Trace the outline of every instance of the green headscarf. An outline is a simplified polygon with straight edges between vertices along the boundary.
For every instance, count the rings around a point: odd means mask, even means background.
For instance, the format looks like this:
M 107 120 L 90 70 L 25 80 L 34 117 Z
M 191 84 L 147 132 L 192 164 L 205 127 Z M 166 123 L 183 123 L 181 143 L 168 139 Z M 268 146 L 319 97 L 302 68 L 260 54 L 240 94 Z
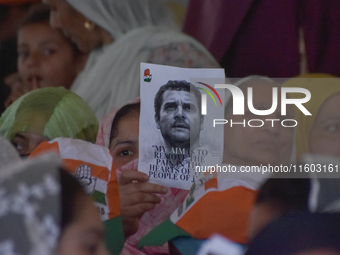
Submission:
M 10 106 L 3 114 L 0 119 L 0 134 L 10 140 L 19 132 L 28 132 L 44 136 L 51 140 L 58 137 L 66 137 L 85 140 L 91 142 L 95 142 L 99 124 L 97 119 L 88 104 L 80 97 L 72 92 L 61 87 L 57 88 L 49 87 L 35 90 L 21 97 Z

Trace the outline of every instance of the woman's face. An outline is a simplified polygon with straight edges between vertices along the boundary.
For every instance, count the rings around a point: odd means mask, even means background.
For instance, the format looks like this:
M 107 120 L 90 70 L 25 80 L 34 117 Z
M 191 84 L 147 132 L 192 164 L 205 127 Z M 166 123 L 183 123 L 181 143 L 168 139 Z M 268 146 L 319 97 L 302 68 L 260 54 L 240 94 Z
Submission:
M 45 141 L 49 141 L 49 139 L 41 135 L 39 135 L 27 132 L 18 132 L 11 141 L 13 145 L 18 152 L 20 156 L 28 156 L 40 143 Z
M 328 98 L 319 110 L 314 123 L 310 131 L 309 136 L 309 152 L 316 154 L 321 154 L 333 156 L 340 156 L 340 98 L 340 93 L 337 93 Z
M 99 47 L 103 44 L 99 35 L 98 26 L 93 30 L 89 30 L 84 27 L 84 24 L 88 19 L 76 10 L 64 0 L 41 0 L 51 8 L 50 21 L 52 27 L 59 28 L 63 31 L 65 35 L 71 39 L 78 47 L 82 52 L 88 53 L 92 50 Z
M 77 213 L 73 222 L 66 227 L 60 238 L 58 253 L 58 255 L 70 255 L 68 254 L 77 255 L 109 255 L 105 243 L 105 231 L 98 212 L 90 198 L 82 194 L 81 200 L 82 198 L 81 210 Z
M 117 126 L 117 133 L 116 137 L 111 140 L 110 145 L 110 150 L 112 154 L 114 163 L 116 168 L 119 168 L 123 166 L 137 158 L 138 158 L 139 148 L 139 113 L 132 113 L 120 119 Z
M 294 128 L 290 127 L 283 127 L 279 121 L 273 122 L 264 120 L 269 119 L 274 119 L 282 121 L 284 119 L 291 119 L 294 114 L 294 110 L 291 106 L 287 108 L 287 112 L 288 116 L 282 116 L 280 107 L 270 115 L 262 116 L 255 115 L 250 112 L 249 108 L 245 105 L 245 115 L 234 115 L 230 113 L 227 118 L 229 123 L 224 126 L 224 158 L 222 162 L 237 165 L 258 165 L 265 164 L 278 165 L 286 162 L 289 158 L 293 144 Z M 276 85 L 266 81 L 256 81 L 250 84 L 253 89 L 253 105 L 255 109 L 269 109 L 272 105 L 272 90 Z M 230 125 L 230 118 L 235 123 L 247 123 L 252 119 L 261 119 L 264 123 L 262 127 L 251 127 L 248 125 Z M 247 94 L 248 85 L 245 84 L 240 86 L 240 88 L 246 96 Z M 277 104 L 280 105 L 280 99 Z M 251 125 L 258 125 L 257 123 Z

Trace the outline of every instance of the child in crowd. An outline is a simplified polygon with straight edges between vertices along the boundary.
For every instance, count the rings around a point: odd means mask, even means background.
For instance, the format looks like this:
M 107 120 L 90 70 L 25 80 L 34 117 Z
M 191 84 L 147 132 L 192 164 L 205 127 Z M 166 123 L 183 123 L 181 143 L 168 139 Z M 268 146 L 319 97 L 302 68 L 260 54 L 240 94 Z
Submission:
M 11 87 L 11 93 L 5 104 L 7 107 L 20 96 L 34 89 L 45 87 L 58 87 L 62 86 L 69 89 L 78 73 L 83 69 L 86 59 L 85 55 L 81 53 L 73 43 L 67 39 L 61 30 L 50 27 L 49 23 L 50 9 L 43 5 L 38 5 L 33 7 L 28 15 L 22 20 L 18 30 L 18 73 L 12 75 L 6 79 L 7 85 Z

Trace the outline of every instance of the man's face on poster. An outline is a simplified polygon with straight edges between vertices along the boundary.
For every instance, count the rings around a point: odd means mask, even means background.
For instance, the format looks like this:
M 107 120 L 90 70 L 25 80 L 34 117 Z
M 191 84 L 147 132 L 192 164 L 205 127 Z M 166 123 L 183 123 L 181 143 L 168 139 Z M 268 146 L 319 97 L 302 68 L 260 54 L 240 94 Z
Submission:
M 162 103 L 160 109 L 159 120 L 157 120 L 157 127 L 161 132 L 164 139 L 173 147 L 181 147 L 190 148 L 190 137 L 192 140 L 192 144 L 198 140 L 202 124 L 199 106 L 196 98 L 191 92 L 183 91 L 168 90 L 163 93 L 162 98 Z

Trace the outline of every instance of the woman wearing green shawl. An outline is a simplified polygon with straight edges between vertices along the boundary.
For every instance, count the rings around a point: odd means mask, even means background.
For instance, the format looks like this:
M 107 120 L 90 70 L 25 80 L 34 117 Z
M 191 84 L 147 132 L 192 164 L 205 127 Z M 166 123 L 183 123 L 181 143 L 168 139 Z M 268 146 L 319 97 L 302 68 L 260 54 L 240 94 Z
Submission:
M 77 95 L 63 88 L 43 88 L 31 92 L 21 97 L 8 108 L 3 114 L 0 119 L 0 134 L 12 141 L 21 156 L 28 155 L 43 141 L 47 141 L 59 137 L 66 137 L 85 140 L 91 142 L 95 142 L 98 129 L 98 122 L 93 112 L 86 102 Z

